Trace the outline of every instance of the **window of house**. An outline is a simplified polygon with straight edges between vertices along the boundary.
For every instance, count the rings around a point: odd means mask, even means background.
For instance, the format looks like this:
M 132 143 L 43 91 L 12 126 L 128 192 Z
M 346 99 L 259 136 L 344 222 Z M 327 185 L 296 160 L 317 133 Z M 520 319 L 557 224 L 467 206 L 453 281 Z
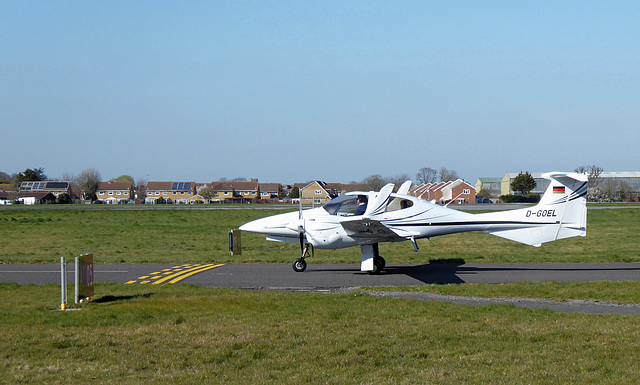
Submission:
M 470 194 L 470 189 L 464 189 L 463 192 L 463 194 L 468 195 Z
M 321 195 L 321 190 L 315 190 L 315 195 Z

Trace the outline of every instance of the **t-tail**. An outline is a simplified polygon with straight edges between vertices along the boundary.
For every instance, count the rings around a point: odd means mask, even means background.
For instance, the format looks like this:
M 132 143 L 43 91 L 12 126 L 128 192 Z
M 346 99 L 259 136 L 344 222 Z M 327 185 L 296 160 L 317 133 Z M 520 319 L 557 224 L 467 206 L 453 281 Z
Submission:
M 586 202 L 588 178 L 586 174 L 558 172 L 543 173 L 543 177 L 550 180 L 550 184 L 538 204 L 533 207 L 503 212 L 480 214 L 488 223 L 492 223 L 484 232 L 504 238 L 537 247 L 544 243 L 566 238 L 578 236 L 586 236 L 586 219 L 587 215 Z

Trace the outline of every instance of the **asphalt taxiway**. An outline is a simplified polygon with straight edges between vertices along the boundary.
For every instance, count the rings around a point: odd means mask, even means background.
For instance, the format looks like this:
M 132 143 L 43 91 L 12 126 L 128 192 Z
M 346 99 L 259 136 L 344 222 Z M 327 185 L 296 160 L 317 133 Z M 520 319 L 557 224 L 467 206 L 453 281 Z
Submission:
M 175 282 L 210 287 L 257 289 L 305 290 L 336 289 L 345 287 L 378 286 L 405 286 L 429 284 L 474 283 L 485 283 L 492 284 L 531 281 L 583 282 L 604 280 L 611 281 L 640 280 L 640 263 L 566 263 L 548 264 L 544 263 L 460 264 L 449 263 L 413 265 L 388 265 L 381 274 L 376 275 L 360 272 L 358 264 L 310 264 L 305 272 L 295 273 L 290 264 L 96 264 L 94 268 L 95 282 L 108 282 L 138 284 L 152 283 L 171 274 Z M 13 282 L 21 284 L 60 283 L 60 266 L 56 264 L 0 264 L 0 282 Z M 71 277 L 73 273 L 73 264 L 68 264 L 66 273 Z M 191 274 L 178 280 L 180 270 Z
M 94 269 L 95 283 L 110 282 L 137 285 L 191 284 L 206 287 L 292 291 L 320 292 L 335 291 L 349 292 L 361 287 L 392 286 L 412 286 L 430 284 L 498 283 L 555 281 L 560 282 L 621 281 L 640 281 L 640 263 L 482 264 L 460 264 L 388 265 L 381 274 L 376 275 L 360 272 L 358 264 L 310 264 L 305 272 L 295 273 L 290 264 L 95 264 Z M 405 298 L 429 301 L 443 301 L 469 305 L 507 304 L 530 308 L 548 308 L 556 311 L 607 314 L 640 315 L 640 305 L 620 305 L 590 301 L 552 301 L 523 298 L 477 298 L 446 296 L 424 293 L 410 293 L 366 290 L 370 295 Z M 0 282 L 14 282 L 20 284 L 60 284 L 60 266 L 53 264 L 0 264 Z M 67 265 L 67 278 L 69 283 L 74 282 L 72 265 Z

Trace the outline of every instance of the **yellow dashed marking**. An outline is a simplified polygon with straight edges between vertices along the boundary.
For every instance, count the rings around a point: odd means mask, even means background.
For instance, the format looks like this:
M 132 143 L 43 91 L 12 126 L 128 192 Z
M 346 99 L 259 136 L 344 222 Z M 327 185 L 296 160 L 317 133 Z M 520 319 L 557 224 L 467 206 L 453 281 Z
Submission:
M 150 283 L 153 285 L 166 284 L 173 284 L 194 275 L 217 267 L 224 266 L 224 264 L 186 264 L 184 265 L 176 266 L 170 269 L 163 269 L 162 272 L 154 272 L 148 275 L 138 277 L 139 283 L 142 285 Z M 133 284 L 137 283 L 137 280 L 133 280 L 125 283 L 126 284 Z
M 170 281 L 169 280 L 169 284 L 174 284 L 182 280 L 198 273 L 204 272 L 204 271 L 219 267 L 225 265 L 223 264 L 218 264 L 220 265 L 216 265 L 200 268 L 199 270 L 185 274 L 181 276 Z

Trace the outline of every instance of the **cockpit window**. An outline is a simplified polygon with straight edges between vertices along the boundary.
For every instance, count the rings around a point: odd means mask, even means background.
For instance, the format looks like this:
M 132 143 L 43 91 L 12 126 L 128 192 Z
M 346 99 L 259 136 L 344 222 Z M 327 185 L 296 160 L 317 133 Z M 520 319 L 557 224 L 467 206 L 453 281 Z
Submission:
M 413 203 L 411 200 L 399 198 L 394 198 L 388 205 L 385 211 L 389 212 L 393 211 L 400 210 L 407 208 L 412 207 Z
M 343 195 L 334 199 L 322 206 L 330 215 L 345 216 L 350 216 L 354 215 L 358 206 L 356 195 Z M 390 212 L 405 209 L 413 206 L 413 202 L 411 200 L 397 197 L 392 199 L 385 209 L 384 212 Z
M 350 216 L 354 214 L 358 205 L 356 201 L 357 201 L 357 196 L 351 195 L 343 195 L 336 198 L 325 204 L 323 207 L 330 215 L 345 216 Z

